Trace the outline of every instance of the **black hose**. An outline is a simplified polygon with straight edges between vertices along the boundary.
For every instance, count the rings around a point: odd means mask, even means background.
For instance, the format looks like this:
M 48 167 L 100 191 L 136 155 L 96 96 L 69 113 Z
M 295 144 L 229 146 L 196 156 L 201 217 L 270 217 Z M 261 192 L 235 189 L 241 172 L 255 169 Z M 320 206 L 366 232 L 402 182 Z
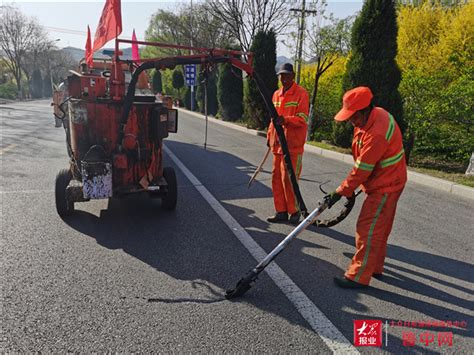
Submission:
M 132 106 L 135 94 L 135 88 L 140 74 L 145 70 L 156 68 L 157 69 L 174 69 L 176 65 L 195 64 L 218 63 L 223 63 L 232 61 L 230 57 L 210 57 L 205 59 L 201 58 L 165 58 L 154 61 L 146 62 L 137 67 L 137 69 L 133 72 L 124 101 L 122 114 L 120 120 L 120 128 L 118 140 L 120 146 L 124 136 L 125 128 L 127 123 L 129 114 Z
M 343 221 L 350 213 L 353 208 L 355 204 L 356 196 L 358 195 L 354 194 L 351 197 L 347 198 L 344 204 L 344 207 L 337 216 L 334 217 L 329 219 L 320 220 L 316 220 L 312 225 L 319 227 L 327 228 L 332 227 Z

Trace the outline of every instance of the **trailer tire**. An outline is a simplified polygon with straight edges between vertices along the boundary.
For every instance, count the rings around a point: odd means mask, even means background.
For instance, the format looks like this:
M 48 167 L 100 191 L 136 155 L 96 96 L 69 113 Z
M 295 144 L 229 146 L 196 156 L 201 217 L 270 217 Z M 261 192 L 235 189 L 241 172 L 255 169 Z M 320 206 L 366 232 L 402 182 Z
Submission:
M 63 169 L 59 171 L 56 177 L 55 184 L 55 193 L 56 209 L 59 216 L 64 217 L 71 215 L 74 210 L 74 202 L 67 201 L 66 194 L 66 189 L 72 179 L 72 175 L 69 169 Z
M 162 199 L 162 207 L 167 210 L 175 210 L 177 202 L 177 181 L 175 172 L 172 167 L 167 167 L 163 169 L 163 176 L 166 181 L 168 186 L 166 195 Z

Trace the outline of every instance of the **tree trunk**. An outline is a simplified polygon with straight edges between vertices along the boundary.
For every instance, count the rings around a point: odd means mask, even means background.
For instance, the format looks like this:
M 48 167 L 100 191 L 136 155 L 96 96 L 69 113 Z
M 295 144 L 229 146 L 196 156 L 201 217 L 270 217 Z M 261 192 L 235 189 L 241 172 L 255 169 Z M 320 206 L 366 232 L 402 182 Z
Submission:
M 408 133 L 407 138 L 404 142 L 405 155 L 407 167 L 409 165 L 410 157 L 412 151 L 414 146 L 415 139 L 415 135 L 412 130 L 408 130 Z
M 318 89 L 319 80 L 321 76 L 321 74 L 319 68 L 319 59 L 318 61 L 318 65 L 315 76 L 314 86 L 312 96 L 310 102 L 310 107 L 308 121 L 308 126 L 307 130 L 306 141 L 309 141 L 311 137 L 312 130 L 313 130 L 315 111 L 315 106 Z

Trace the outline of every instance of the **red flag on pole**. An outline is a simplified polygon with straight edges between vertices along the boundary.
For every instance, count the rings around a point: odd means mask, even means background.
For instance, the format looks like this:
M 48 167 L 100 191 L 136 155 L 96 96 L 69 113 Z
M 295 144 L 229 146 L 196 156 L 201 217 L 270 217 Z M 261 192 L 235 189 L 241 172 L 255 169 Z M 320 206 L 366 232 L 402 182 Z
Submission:
M 88 67 L 92 67 L 93 59 L 93 54 L 91 46 L 91 37 L 89 25 L 87 27 L 87 37 L 85 49 L 85 57 Z
M 136 43 L 137 39 L 136 36 L 135 31 L 133 28 L 132 39 L 132 60 L 136 60 L 138 61 L 140 59 L 139 54 L 138 44 Z
M 122 31 L 121 6 L 120 0 L 106 0 L 99 23 L 96 30 L 95 35 L 93 47 L 92 51 L 94 52 L 98 50 L 104 46 L 107 42 L 119 36 Z

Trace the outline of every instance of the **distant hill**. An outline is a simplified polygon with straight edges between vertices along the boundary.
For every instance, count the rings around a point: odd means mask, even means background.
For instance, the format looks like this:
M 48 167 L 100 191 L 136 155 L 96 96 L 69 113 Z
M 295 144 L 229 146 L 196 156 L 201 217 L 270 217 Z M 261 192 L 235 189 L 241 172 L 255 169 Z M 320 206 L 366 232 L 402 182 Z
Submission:
M 72 47 L 63 47 L 62 51 L 71 55 L 74 60 L 78 62 L 83 58 L 84 58 L 85 50 L 83 49 Z M 127 47 L 129 48 L 122 48 L 123 54 L 121 57 L 123 59 L 131 59 L 132 57 L 132 51 L 131 47 Z M 105 58 L 110 58 L 110 57 L 102 54 L 103 49 L 104 50 L 114 50 L 114 48 L 105 48 L 98 51 L 94 54 L 94 58 L 100 59 Z
M 284 63 L 292 63 L 293 65 L 293 60 L 290 59 L 285 56 L 277 56 L 277 66 L 278 66 Z

